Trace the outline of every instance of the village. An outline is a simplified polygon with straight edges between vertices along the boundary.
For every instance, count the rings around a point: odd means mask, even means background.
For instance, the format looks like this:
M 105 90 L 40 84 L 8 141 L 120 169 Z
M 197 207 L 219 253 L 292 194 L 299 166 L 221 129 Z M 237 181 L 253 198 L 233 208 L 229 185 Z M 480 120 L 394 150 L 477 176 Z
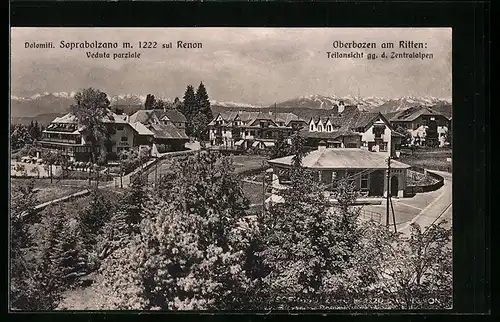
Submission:
M 188 137 L 186 133 L 186 116 L 177 108 L 163 104 L 163 108 L 147 106 L 128 115 L 122 109 L 110 107 L 103 122 L 111 131 L 109 137 L 97 144 L 98 154 L 106 157 L 93 164 L 91 138 L 72 112 L 56 118 L 35 138 L 28 137 L 26 145 L 13 154 L 11 168 L 13 180 L 38 179 L 40 195 L 48 195 L 42 202 L 49 203 L 85 190 L 90 182 L 102 183 L 105 187 L 122 188 L 130 185 L 130 177 L 142 171 L 150 184 L 155 187 L 168 168 L 171 156 L 188 154 L 198 150 L 214 150 L 233 157 L 239 175 L 247 188 L 252 207 L 259 209 L 279 200 L 275 193 L 288 182 L 282 174 L 291 166 L 291 156 L 287 156 L 286 147 L 292 144 L 291 137 L 296 133 L 304 139 L 304 148 L 308 153 L 304 160 L 304 167 L 314 171 L 317 181 L 325 185 L 325 194 L 333 191 L 339 180 L 348 179 L 360 194 L 359 202 L 365 215 L 384 223 L 388 199 L 396 210 L 389 220 L 401 227 L 407 227 L 430 201 L 424 196 L 435 190 L 451 189 L 451 157 L 448 131 L 451 131 L 451 118 L 427 106 L 415 106 L 391 115 L 364 111 L 353 105 L 346 105 L 342 101 L 331 109 L 329 116 L 302 118 L 292 113 L 249 111 L 233 111 L 217 113 L 205 126 L 202 135 Z M 414 156 L 419 154 L 441 155 L 441 163 L 426 166 L 425 161 L 432 162 L 433 158 L 424 157 L 419 162 Z M 451 219 L 451 206 L 444 215 Z M 52 189 L 54 199 L 48 201 Z M 47 184 L 49 178 L 56 184 Z
M 150 194 L 169 201 L 190 196 L 190 191 L 174 193 L 176 186 L 190 179 L 203 195 L 213 188 L 201 188 L 209 178 L 195 177 L 216 166 L 226 169 L 229 181 L 217 189 L 241 189 L 244 207 L 221 201 L 220 207 L 235 207 L 233 211 L 243 211 L 248 224 L 288 207 L 296 208 L 290 203 L 301 189 L 321 192 L 325 212 L 334 212 L 345 207 L 346 189 L 354 194 L 347 210 L 360 225 L 376 225 L 386 231 L 413 238 L 415 228 L 451 229 L 452 200 L 451 151 L 450 146 L 451 118 L 428 106 L 416 106 L 391 114 L 367 111 L 355 105 L 346 105 L 342 100 L 320 116 L 300 117 L 294 113 L 262 110 L 232 110 L 213 113 L 204 84 L 200 83 L 196 91 L 189 84 L 182 100 L 167 102 L 148 94 L 144 104 L 132 110 L 110 104 L 105 93 L 88 87 L 75 95 L 75 103 L 67 114 L 55 118 L 44 127 L 32 122 L 29 126 L 15 125 L 11 128 L 11 187 L 31 202 L 30 206 L 17 215 L 19 221 L 48 220 L 59 220 L 53 214 L 61 211 L 71 218 L 76 212 L 105 218 L 117 216 L 107 212 L 119 206 L 116 202 L 125 196 L 125 208 L 139 202 L 143 213 L 151 210 L 141 195 Z M 70 281 L 77 289 L 64 291 L 58 308 L 88 307 L 95 290 L 80 283 L 100 285 L 97 280 L 103 276 L 102 267 L 112 253 L 98 243 L 91 247 L 99 252 L 99 270 L 87 262 L 85 271 Z M 297 179 L 297 158 L 300 154 L 299 168 L 306 171 L 305 177 Z M 200 203 L 202 214 L 211 203 L 207 201 Z M 192 174 L 181 175 L 186 166 Z M 210 166 L 198 174 L 199 167 Z M 106 300 L 97 305 L 110 305 Z M 89 243 L 86 239 L 74 242 Z
M 403 30 L 340 28 L 157 28 L 94 28 L 23 28 L 12 30 L 10 108 L 9 306 L 12 311 L 79 311 L 83 310 L 188 311 L 399 310 L 441 310 L 453 308 L 452 203 L 452 168 L 451 29 Z M 379 48 L 358 48 L 364 58 L 327 59 L 333 40 L 343 44 L 396 43 L 401 39 L 427 44 L 433 60 L 375 59 Z M 34 40 L 56 44 L 65 38 L 79 43 L 120 43 L 141 55 L 133 59 L 111 59 L 120 53 L 120 48 L 106 48 L 110 59 L 89 58 L 87 48 L 27 47 Z M 162 50 L 160 44 L 174 44 L 174 39 L 186 39 L 179 50 Z M 349 45 L 337 49 L 348 56 L 359 50 Z

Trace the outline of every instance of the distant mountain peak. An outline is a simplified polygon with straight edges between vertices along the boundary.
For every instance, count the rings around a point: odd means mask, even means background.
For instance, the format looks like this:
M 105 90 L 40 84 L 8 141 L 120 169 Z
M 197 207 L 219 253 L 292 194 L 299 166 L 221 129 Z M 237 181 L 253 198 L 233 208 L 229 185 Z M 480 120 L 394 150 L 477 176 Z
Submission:
M 241 102 L 226 101 L 224 102 L 214 100 L 210 100 L 210 104 L 213 106 L 228 107 L 234 107 L 253 108 L 259 108 L 260 106 L 255 105 L 247 103 Z

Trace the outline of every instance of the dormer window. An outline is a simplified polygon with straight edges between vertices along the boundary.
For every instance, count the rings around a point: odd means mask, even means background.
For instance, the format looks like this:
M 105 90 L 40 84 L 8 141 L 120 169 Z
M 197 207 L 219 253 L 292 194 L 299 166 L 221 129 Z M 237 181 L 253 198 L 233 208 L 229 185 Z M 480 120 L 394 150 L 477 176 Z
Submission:
M 318 127 L 318 131 L 321 132 L 322 132 L 323 128 L 322 130 L 322 125 L 319 125 Z
M 314 130 L 314 126 L 312 123 L 310 126 L 310 131 L 313 131 Z

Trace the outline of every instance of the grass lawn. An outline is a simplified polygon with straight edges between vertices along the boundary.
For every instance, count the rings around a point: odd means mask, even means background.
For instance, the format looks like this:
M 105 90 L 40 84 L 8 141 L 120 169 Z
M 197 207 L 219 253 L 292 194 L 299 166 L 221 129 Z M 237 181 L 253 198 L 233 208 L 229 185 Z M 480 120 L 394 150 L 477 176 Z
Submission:
M 58 182 L 55 178 L 51 184 L 49 179 L 34 179 L 34 188 L 36 192 L 36 196 L 38 203 L 43 203 L 48 201 L 66 196 L 79 191 L 85 189 L 87 183 L 80 180 L 69 180 L 67 183 L 64 179 Z M 11 178 L 11 184 L 12 188 L 31 180 L 29 179 Z
M 240 155 L 236 156 L 233 156 L 233 164 L 235 168 L 235 173 L 238 174 L 245 171 L 256 169 L 260 168 L 262 165 L 262 161 L 268 160 L 267 159 L 267 158 L 262 156 L 252 155 Z
M 412 156 L 411 151 L 407 150 L 403 150 L 400 157 L 400 161 L 409 165 L 434 170 L 444 171 L 451 172 L 452 163 L 447 161 L 447 158 L 451 158 L 452 153 L 451 149 L 447 148 L 422 148 L 420 149 L 415 149 Z

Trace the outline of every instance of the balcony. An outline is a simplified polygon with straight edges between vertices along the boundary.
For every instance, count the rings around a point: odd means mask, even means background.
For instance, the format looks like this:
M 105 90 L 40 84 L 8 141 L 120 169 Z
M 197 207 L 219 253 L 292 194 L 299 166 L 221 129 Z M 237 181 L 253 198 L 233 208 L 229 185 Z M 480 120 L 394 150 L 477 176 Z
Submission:
M 75 139 L 68 139 L 58 138 L 44 137 L 43 136 L 42 141 L 54 143 L 60 143 L 69 144 L 80 145 L 81 143 L 81 138 Z

